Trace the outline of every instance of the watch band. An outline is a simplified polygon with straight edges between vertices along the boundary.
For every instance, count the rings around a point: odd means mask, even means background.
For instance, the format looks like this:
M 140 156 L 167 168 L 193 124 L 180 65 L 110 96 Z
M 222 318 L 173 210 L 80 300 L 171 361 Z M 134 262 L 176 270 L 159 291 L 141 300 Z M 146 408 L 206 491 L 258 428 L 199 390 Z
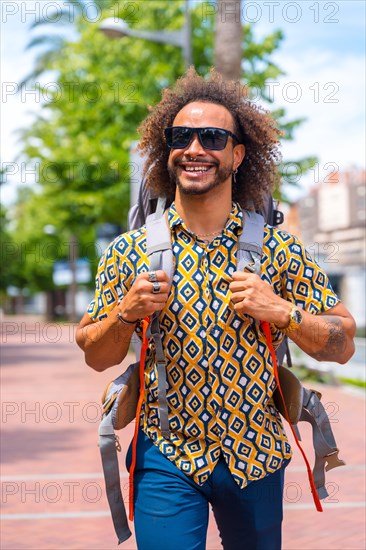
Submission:
M 302 321 L 302 315 L 301 311 L 296 305 L 292 305 L 290 312 L 290 317 L 288 325 L 285 327 L 276 327 L 280 330 L 286 335 L 287 335 L 299 327 Z

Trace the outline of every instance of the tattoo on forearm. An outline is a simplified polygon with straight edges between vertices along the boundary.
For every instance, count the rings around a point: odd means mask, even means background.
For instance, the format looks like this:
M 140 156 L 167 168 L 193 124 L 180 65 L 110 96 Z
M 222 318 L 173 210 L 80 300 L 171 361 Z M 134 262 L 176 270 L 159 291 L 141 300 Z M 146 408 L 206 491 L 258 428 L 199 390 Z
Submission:
M 327 325 L 329 332 L 325 343 L 323 348 L 316 354 L 315 358 L 319 360 L 331 360 L 336 357 L 345 350 L 346 346 L 346 335 L 343 327 L 342 320 L 336 317 L 327 319 Z

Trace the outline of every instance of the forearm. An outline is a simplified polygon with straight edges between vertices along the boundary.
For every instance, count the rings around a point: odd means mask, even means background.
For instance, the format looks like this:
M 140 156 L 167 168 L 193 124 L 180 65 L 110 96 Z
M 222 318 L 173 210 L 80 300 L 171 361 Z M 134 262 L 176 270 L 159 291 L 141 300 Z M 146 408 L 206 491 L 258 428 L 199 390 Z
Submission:
M 318 315 L 313 315 L 305 311 L 302 313 L 303 320 L 299 328 L 292 331 L 288 334 L 289 338 L 301 348 L 306 353 L 318 361 L 334 361 L 343 364 L 350 359 L 354 352 L 354 344 L 353 340 L 355 331 L 355 325 L 352 317 L 347 316 L 322 314 Z
M 149 317 L 155 312 L 161 311 L 165 306 L 170 288 L 170 277 L 164 272 L 159 270 L 155 272 L 144 272 L 137 275 L 132 287 L 103 320 L 95 323 L 85 314 L 79 326 L 76 336 L 77 343 L 84 350 L 86 363 L 97 371 L 102 371 L 109 367 L 120 363 L 125 357 L 128 351 L 132 335 L 139 320 Z M 153 284 L 159 284 L 159 292 L 155 293 Z M 155 281 L 150 280 L 153 273 Z
M 108 317 L 98 322 L 93 323 L 84 316 L 76 333 L 76 341 L 80 348 L 84 351 L 86 364 L 95 370 L 102 371 L 110 367 L 118 364 L 124 359 L 128 352 L 132 335 L 136 326 L 135 324 L 126 324 L 121 322 L 117 317 L 118 309 L 116 306 L 110 313 Z
M 295 342 L 303 351 L 319 361 L 335 361 L 343 364 L 347 362 L 354 353 L 355 322 L 352 316 L 341 302 L 322 314 L 314 315 L 302 310 L 302 320 L 298 327 L 288 333 L 289 338 Z M 291 312 L 294 304 L 274 293 L 270 285 L 262 281 L 257 275 L 243 272 L 235 272 L 230 287 L 232 294 L 231 299 L 234 304 L 235 311 L 240 314 L 247 314 L 259 321 L 266 321 L 281 330 L 288 330 L 291 318 Z

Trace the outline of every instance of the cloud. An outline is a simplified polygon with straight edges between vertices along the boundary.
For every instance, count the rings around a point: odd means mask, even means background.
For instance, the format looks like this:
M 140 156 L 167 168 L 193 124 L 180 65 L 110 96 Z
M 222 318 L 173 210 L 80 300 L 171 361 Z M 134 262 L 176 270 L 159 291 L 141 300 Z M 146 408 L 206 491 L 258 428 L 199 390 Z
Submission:
M 287 145 L 287 150 L 297 151 L 303 154 L 315 154 L 324 162 L 334 161 L 343 166 L 351 164 L 363 165 L 365 161 L 364 123 L 365 87 L 364 60 L 360 55 L 340 57 L 333 52 L 327 52 L 311 49 L 302 56 L 301 63 L 297 62 L 291 57 L 282 57 L 281 61 L 287 70 L 287 76 L 280 79 L 275 105 L 285 106 L 290 118 L 305 116 L 308 121 L 297 131 L 295 141 Z M 289 92 L 287 99 L 285 91 Z

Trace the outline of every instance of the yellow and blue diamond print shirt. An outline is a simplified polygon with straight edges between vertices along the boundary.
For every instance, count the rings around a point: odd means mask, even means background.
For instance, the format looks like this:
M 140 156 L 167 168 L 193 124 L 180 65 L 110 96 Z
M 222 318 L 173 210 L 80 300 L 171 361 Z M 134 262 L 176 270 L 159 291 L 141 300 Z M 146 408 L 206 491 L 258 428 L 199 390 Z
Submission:
M 250 482 L 275 471 L 291 458 L 291 450 L 283 428 L 281 419 L 271 400 L 275 385 L 272 361 L 264 335 L 252 317 L 235 314 L 230 298 L 229 286 L 231 275 L 236 269 L 236 257 L 238 237 L 243 227 L 243 214 L 238 204 L 233 203 L 233 208 L 222 234 L 207 245 L 193 236 L 177 213 L 174 204 L 170 207 L 168 217 L 171 230 L 175 268 L 172 286 L 167 303 L 160 316 L 160 324 L 167 363 L 167 396 L 171 437 L 168 441 L 160 433 L 157 397 L 157 372 L 152 358 L 145 367 L 145 397 L 141 420 L 142 428 L 163 454 L 201 486 L 207 479 L 222 454 L 236 482 L 243 488 Z M 267 226 L 264 232 L 261 278 L 272 285 L 275 292 L 311 313 L 316 314 L 335 306 L 338 301 L 325 275 L 293 235 Z M 127 293 L 138 274 L 149 269 L 146 254 L 145 227 L 120 235 L 108 248 L 100 261 L 96 281 L 96 294 L 88 309 L 91 319 L 100 320 L 107 316 L 118 300 Z M 273 331 L 274 344 L 279 343 L 282 337 L 281 331 Z

